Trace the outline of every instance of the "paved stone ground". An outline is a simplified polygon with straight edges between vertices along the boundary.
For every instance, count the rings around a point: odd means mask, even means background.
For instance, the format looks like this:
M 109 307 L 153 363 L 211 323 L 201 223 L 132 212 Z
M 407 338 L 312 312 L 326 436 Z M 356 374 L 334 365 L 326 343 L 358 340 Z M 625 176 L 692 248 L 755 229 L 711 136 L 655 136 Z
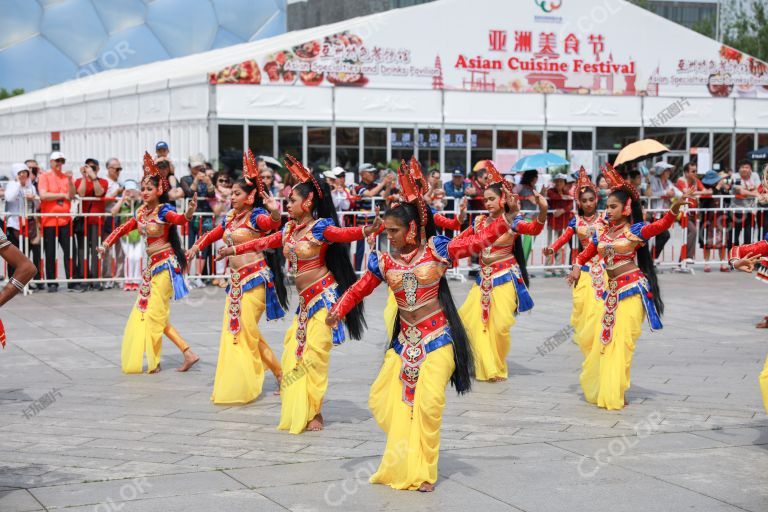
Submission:
M 460 398 L 450 389 L 443 422 L 439 485 L 433 495 L 395 491 L 366 483 L 382 454 L 385 438 L 366 410 L 368 388 L 380 365 L 384 343 L 381 314 L 385 296 L 380 289 L 367 304 L 371 328 L 363 342 L 349 342 L 333 351 L 324 432 L 295 436 L 275 431 L 280 406 L 270 377 L 258 402 L 242 407 L 218 407 L 210 403 L 224 293 L 214 289 L 194 290 L 190 300 L 173 305 L 172 320 L 202 358 L 202 363 L 185 375 L 172 371 L 180 359 L 172 344 L 166 344 L 161 374 L 126 376 L 119 370 L 120 336 L 135 294 L 117 291 L 83 294 L 38 294 L 15 301 L 2 311 L 10 342 L 0 359 L 0 512 L 48 510 L 90 511 L 405 510 L 633 511 L 638 510 L 764 511 L 768 509 L 768 418 L 763 410 L 757 380 L 768 347 L 767 334 L 752 327 L 768 310 L 768 289 L 745 275 L 663 275 L 662 282 L 667 308 L 664 331 L 643 334 L 636 349 L 628 409 L 609 413 L 584 403 L 577 381 L 582 356 L 569 340 L 542 356 L 536 349 L 567 325 L 571 298 L 562 280 L 534 279 L 535 312 L 521 315 L 513 331 L 509 381 L 498 384 L 475 384 L 473 393 Z M 24 409 L 55 389 L 55 402 L 27 420 Z M 279 352 L 286 321 L 266 325 L 265 336 Z M 453 283 L 457 303 L 464 298 L 469 285 Z

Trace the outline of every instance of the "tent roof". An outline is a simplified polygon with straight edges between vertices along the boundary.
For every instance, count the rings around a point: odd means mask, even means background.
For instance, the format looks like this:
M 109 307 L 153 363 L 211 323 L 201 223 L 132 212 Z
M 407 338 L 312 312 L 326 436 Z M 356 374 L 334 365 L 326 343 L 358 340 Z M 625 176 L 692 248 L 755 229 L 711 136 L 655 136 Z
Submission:
M 125 69 L 114 69 L 83 77 L 0 101 L 0 114 L 12 111 L 30 110 L 63 104 L 80 102 L 92 95 L 96 98 L 131 94 L 148 90 L 155 90 L 172 86 L 207 82 L 209 72 L 244 61 L 257 55 L 277 51 L 344 30 L 352 29 L 363 30 L 375 30 L 390 18 L 399 14 L 400 8 L 380 13 L 304 30 L 291 32 L 270 38 L 235 45 L 178 58 L 160 61 Z M 431 4 L 421 4 L 406 9 L 430 9 Z

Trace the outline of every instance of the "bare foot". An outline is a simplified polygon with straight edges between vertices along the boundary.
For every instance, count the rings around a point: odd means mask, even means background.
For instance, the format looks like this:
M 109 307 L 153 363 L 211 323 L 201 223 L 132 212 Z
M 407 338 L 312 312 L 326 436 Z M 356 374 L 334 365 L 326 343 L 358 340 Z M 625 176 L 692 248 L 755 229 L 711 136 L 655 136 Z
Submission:
M 418 489 L 419 492 L 433 492 L 434 490 L 434 484 L 429 483 L 427 482 L 423 482 Z
M 502 377 L 494 377 L 489 379 L 489 382 L 495 383 L 498 382 L 502 382 L 506 380 L 506 378 Z
M 153 374 L 157 373 L 161 371 L 161 367 L 159 363 L 153 370 L 149 371 L 148 370 L 148 374 Z
M 276 376 L 277 384 L 277 388 L 274 392 L 273 394 L 279 396 L 281 392 L 282 375 L 278 375 L 280 376 Z
M 625 396 L 624 403 L 625 408 L 628 404 L 629 405 L 628 399 Z
M 310 420 L 307 426 L 307 431 L 320 431 L 324 429 L 324 424 L 322 414 L 318 413 L 312 420 Z
M 195 364 L 200 360 L 199 356 L 189 349 L 184 352 L 184 361 L 180 367 L 175 370 L 178 372 L 185 372 L 191 368 Z

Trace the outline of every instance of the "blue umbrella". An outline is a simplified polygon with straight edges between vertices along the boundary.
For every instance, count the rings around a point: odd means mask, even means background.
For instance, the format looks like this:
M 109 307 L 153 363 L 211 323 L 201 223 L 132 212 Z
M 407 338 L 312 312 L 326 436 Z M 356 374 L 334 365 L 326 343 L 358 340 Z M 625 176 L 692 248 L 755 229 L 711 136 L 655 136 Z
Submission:
M 516 162 L 511 171 L 519 172 L 520 171 L 533 170 L 551 167 L 569 165 L 569 161 L 557 155 L 546 152 L 528 156 L 521 159 Z
M 757 150 L 748 152 L 746 155 L 747 158 L 753 160 L 764 160 L 768 159 L 768 147 L 764 147 Z

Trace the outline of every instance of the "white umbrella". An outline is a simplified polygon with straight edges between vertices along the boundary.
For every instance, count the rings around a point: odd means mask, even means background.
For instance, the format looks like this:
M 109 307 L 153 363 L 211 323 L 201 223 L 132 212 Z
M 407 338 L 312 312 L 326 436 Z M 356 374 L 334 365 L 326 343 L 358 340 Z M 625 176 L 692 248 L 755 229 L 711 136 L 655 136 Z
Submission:
M 283 167 L 281 163 L 276 159 L 270 156 L 263 155 L 259 155 L 258 158 L 264 160 L 265 164 L 276 169 L 279 169 Z

